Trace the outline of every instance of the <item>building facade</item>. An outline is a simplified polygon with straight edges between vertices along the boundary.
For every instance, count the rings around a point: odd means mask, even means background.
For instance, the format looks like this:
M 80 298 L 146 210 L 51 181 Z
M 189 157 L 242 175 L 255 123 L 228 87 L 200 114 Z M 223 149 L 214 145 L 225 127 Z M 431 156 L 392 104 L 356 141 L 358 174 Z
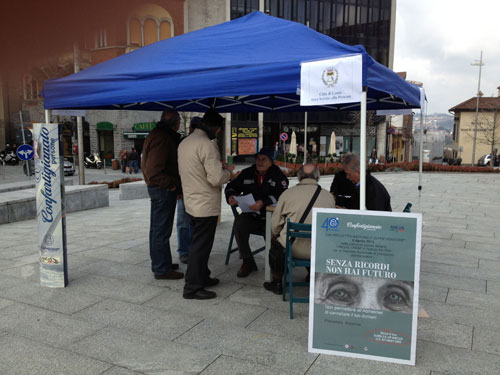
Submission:
M 478 105 L 477 128 L 476 127 L 476 108 L 477 98 L 473 97 L 451 108 L 449 111 L 454 114 L 453 144 L 453 148 L 458 155 L 456 156 L 462 158 L 462 163 L 469 165 L 476 164 L 481 156 L 491 153 L 495 149 L 499 149 L 500 143 L 500 86 L 498 86 L 498 97 L 480 97 Z M 475 154 L 473 159 L 474 137 L 476 140 Z

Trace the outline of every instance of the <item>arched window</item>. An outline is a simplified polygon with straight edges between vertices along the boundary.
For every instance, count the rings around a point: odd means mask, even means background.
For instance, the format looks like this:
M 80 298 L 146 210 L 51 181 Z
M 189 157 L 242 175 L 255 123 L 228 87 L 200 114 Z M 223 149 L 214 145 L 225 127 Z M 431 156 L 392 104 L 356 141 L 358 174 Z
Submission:
M 158 35 L 159 35 L 157 22 L 153 19 L 149 18 L 144 21 L 143 27 L 144 33 L 144 41 L 143 45 L 145 46 L 153 43 L 158 41 Z
M 142 25 L 140 21 L 136 18 L 132 18 L 129 23 L 129 44 L 142 46 Z
M 142 5 L 129 15 L 129 20 L 127 26 L 128 40 L 128 44 L 131 45 L 145 46 L 153 43 L 162 40 L 172 37 L 174 34 L 174 24 L 169 12 L 157 5 L 153 4 L 146 4 Z

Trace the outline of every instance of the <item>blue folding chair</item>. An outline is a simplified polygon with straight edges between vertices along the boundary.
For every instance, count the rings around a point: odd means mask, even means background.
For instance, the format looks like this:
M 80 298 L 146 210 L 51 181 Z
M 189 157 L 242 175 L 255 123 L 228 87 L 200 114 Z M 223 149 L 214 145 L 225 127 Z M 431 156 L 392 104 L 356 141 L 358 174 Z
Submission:
M 237 251 L 238 251 L 238 247 L 234 248 L 235 249 L 232 248 L 234 237 L 234 224 L 233 222 L 233 227 L 231 232 L 230 239 L 227 251 L 226 256 L 225 264 L 228 265 L 230 257 L 231 254 Z M 254 231 L 256 232 L 251 232 L 251 235 L 255 235 L 262 236 L 265 240 L 265 231 Z M 236 206 L 231 206 L 232 211 L 235 219 L 239 214 L 237 209 Z M 262 247 L 252 252 L 252 256 L 259 253 L 264 250 L 265 250 L 265 246 Z
M 300 259 L 294 258 L 292 255 L 292 238 L 306 238 L 311 239 L 311 232 L 312 228 L 311 224 L 305 224 L 292 222 L 287 218 L 286 246 L 285 249 L 285 263 L 283 278 L 283 301 L 287 300 L 286 299 L 287 286 L 289 290 L 290 318 L 293 319 L 293 303 L 309 303 L 309 297 L 293 297 L 293 286 L 305 286 L 309 287 L 309 282 L 293 282 L 293 268 L 298 267 L 310 267 L 310 260 Z

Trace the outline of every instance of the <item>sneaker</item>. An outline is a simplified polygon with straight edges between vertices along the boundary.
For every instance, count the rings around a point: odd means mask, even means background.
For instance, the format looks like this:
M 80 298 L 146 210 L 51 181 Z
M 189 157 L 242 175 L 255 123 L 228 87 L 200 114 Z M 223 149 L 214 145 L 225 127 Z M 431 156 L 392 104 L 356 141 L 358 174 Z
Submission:
M 281 295 L 283 294 L 283 285 L 281 281 L 279 280 L 273 280 L 270 282 L 264 282 L 263 285 L 265 289 L 274 293 L 274 294 Z
M 180 256 L 179 254 L 179 259 L 181 263 L 185 264 L 189 263 L 188 262 L 189 257 L 188 254 L 181 254 Z
M 175 280 L 184 278 L 184 273 L 175 271 L 170 271 L 165 274 L 161 274 L 159 275 L 155 274 L 154 277 L 157 280 L 165 279 L 166 280 Z

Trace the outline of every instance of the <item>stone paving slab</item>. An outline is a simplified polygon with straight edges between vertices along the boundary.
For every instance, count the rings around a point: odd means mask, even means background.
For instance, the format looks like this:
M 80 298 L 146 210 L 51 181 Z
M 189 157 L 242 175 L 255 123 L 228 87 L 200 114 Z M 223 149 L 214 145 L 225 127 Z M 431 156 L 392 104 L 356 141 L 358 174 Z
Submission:
M 303 374 L 313 362 L 317 355 L 308 353 L 304 350 L 304 346 L 296 341 L 272 335 L 243 328 L 229 326 L 206 320 L 174 341 L 202 349 L 211 349 L 226 355 L 231 356 L 262 365 L 273 367 L 292 374 Z M 215 341 L 213 337 L 220 337 Z
M 263 366 L 223 355 L 221 355 L 218 359 L 208 366 L 205 370 L 200 373 L 202 375 L 253 375 L 257 374 L 262 375 L 285 375 L 289 374 L 288 372 L 279 370 L 275 368 Z
M 263 307 L 243 304 L 234 302 L 230 300 L 218 298 L 208 301 L 204 301 L 201 306 L 199 301 L 191 300 L 185 300 L 179 292 L 170 290 L 166 290 L 164 293 L 146 303 L 145 306 L 158 308 L 174 312 L 177 314 L 186 314 L 204 319 L 204 318 L 231 325 L 245 327 L 261 315 L 266 309 Z M 218 288 L 213 288 L 212 291 L 218 292 Z
M 108 370 L 101 374 L 103 375 L 138 375 L 143 374 L 138 372 L 126 369 L 127 368 L 116 366 L 114 366 Z
M 445 303 L 448 293 L 449 289 L 448 288 L 433 286 L 435 285 L 426 285 L 428 286 L 421 285 L 419 292 L 419 300 L 425 300 Z
M 320 355 L 307 372 L 307 375 L 323 375 L 327 374 L 358 375 L 399 375 L 403 374 L 416 375 L 430 375 L 430 370 L 425 368 L 389 363 L 344 357 Z
M 103 372 L 111 366 L 110 364 L 58 348 L 52 347 L 46 344 L 39 343 L 36 341 L 10 334 L 0 337 L 0 369 L 0 373 L 5 374 L 35 374 L 39 375 L 70 374 L 79 375 L 98 374 Z
M 473 332 L 473 327 L 461 324 L 454 323 L 450 323 L 444 320 L 428 318 L 423 318 L 418 320 L 418 339 L 442 344 L 452 346 L 468 349 L 472 348 Z
M 448 322 L 466 325 L 475 326 L 473 327 L 482 326 L 489 327 L 493 329 L 500 329 L 500 320 L 498 320 L 498 312 L 496 311 L 481 309 L 474 307 L 429 301 L 421 301 L 420 305 L 427 313 L 432 318 L 443 320 Z
M 0 297 L 42 308 L 53 311 L 68 314 L 73 313 L 96 303 L 103 299 L 84 291 L 78 291 L 71 287 L 63 289 L 54 289 L 43 287 L 35 283 L 28 282 L 15 278 L 0 275 Z
M 209 365 L 217 358 L 218 354 L 211 350 L 204 350 L 174 342 L 162 340 L 147 336 L 112 328 L 106 328 L 81 340 L 80 342 L 70 345 L 69 349 L 81 355 L 124 367 L 131 370 L 147 374 L 169 373 L 178 374 L 199 373 Z
M 498 329 L 493 330 L 486 327 L 474 327 L 474 337 L 472 349 L 492 354 L 500 355 L 500 333 Z
M 100 276 L 96 275 L 87 274 L 76 279 L 69 287 L 75 292 L 87 293 L 100 298 L 111 298 L 134 303 L 143 303 L 159 295 L 163 292 L 163 289 L 158 287 L 147 285 L 135 282 Z
M 421 286 L 431 285 L 457 289 L 477 292 L 482 293 L 486 293 L 486 281 L 460 276 L 444 275 L 422 271 L 421 270 L 420 276 L 422 281 L 421 282 Z
M 0 315 L 0 329 L 13 334 L 64 349 L 68 345 L 77 341 L 103 328 L 104 326 L 95 322 L 90 323 L 64 314 L 20 303 L 16 303 L 4 309 L 3 309 Z
M 486 310 L 491 309 L 500 309 L 500 300 L 497 295 L 493 294 L 489 294 L 474 292 L 460 290 L 450 289 L 447 299 L 447 303 L 449 304 L 465 306 L 473 307 L 477 309 L 482 309 Z
M 131 303 L 108 299 L 77 312 L 72 317 L 104 326 L 109 326 L 129 332 L 133 332 L 147 335 L 161 339 L 173 340 L 194 326 L 201 322 L 204 318 L 190 316 L 188 312 L 180 312 L 166 311 L 159 309 Z
M 465 375 L 497 375 L 500 367 L 500 356 L 493 355 L 478 351 L 473 351 L 466 349 L 457 348 L 452 346 L 443 345 L 421 340 L 417 346 L 417 367 L 428 368 L 450 374 Z

